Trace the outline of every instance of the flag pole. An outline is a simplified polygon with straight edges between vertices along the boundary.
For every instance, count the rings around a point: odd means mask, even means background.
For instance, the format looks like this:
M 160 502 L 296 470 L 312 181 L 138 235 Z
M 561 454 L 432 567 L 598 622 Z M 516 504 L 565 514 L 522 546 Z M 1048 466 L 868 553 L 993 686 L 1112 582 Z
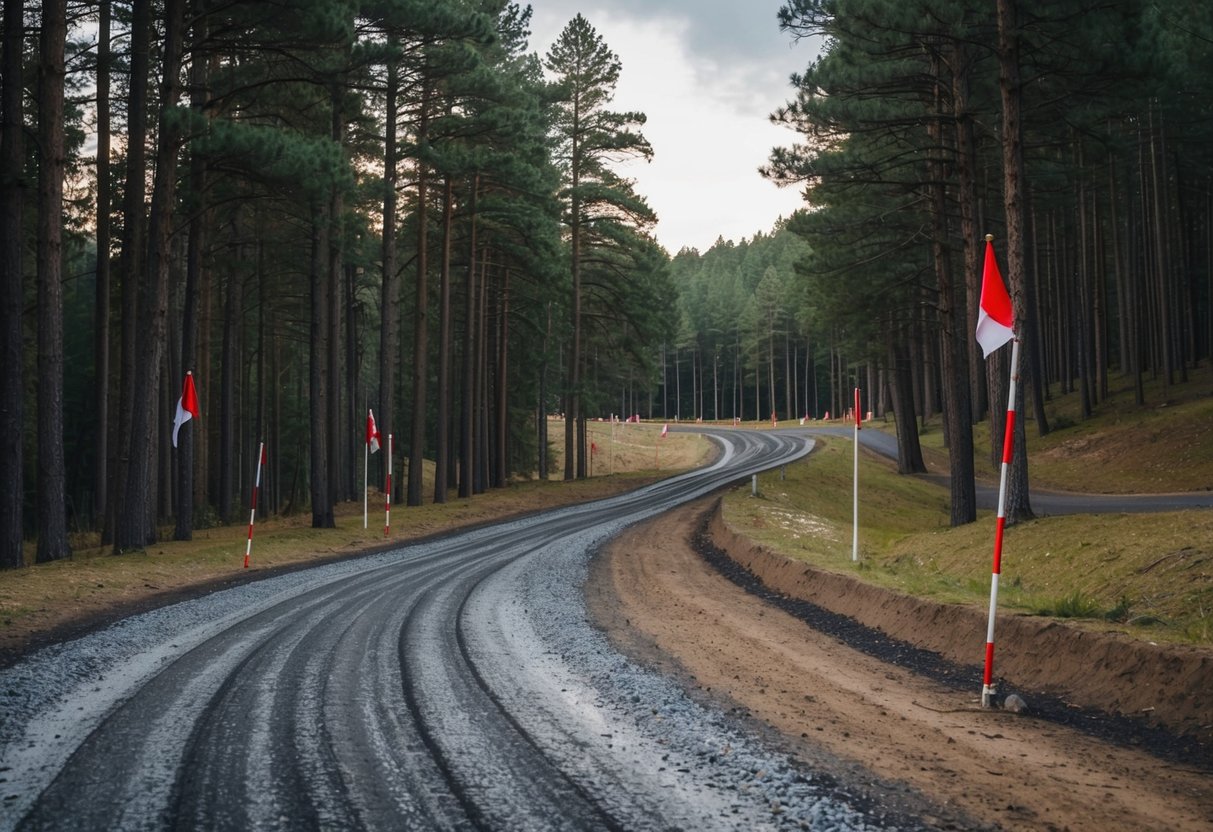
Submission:
M 261 469 L 265 462 L 265 445 L 263 440 L 259 445 L 259 449 L 256 468 L 255 481 L 251 497 L 251 508 L 246 547 L 243 565 L 245 569 L 249 568 L 253 535 L 256 507 L 261 475 Z
M 368 528 L 368 495 L 369 473 L 369 454 L 371 437 L 369 435 L 365 437 L 364 446 L 364 485 L 363 489 L 364 499 L 364 530 Z M 369 406 L 369 402 L 367 402 L 368 418 L 368 422 L 370 413 Z
M 387 472 L 385 494 L 385 520 L 384 535 L 386 538 L 389 534 L 390 524 L 391 479 L 392 475 L 392 442 L 393 436 L 389 431 L 387 445 Z
M 1020 340 L 1016 337 L 1012 341 L 1011 367 L 1000 479 L 992 571 L 982 696 L 982 708 L 992 707 L 996 691 L 993 681 L 994 636 L 997 598 L 1001 566 L 1001 559 L 1005 522 L 1008 473 L 1012 458 L 1015 420 Z
M 859 499 L 859 435 L 861 418 L 860 413 L 860 390 L 857 386 L 854 390 L 855 405 L 854 410 L 855 419 L 854 436 L 854 464 L 853 487 L 853 534 L 852 561 L 856 563 L 859 559 L 859 525 L 858 521 Z

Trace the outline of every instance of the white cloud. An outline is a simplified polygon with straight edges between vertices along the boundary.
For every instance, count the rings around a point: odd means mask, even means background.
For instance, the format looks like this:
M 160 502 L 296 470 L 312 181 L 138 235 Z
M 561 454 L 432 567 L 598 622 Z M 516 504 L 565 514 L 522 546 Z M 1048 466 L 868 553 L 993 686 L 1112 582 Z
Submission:
M 688 5 L 671 1 L 646 4 L 647 13 L 638 11 L 637 0 L 601 0 L 582 7 L 582 12 L 620 59 L 623 68 L 613 108 L 644 111 L 649 119 L 644 131 L 654 149 L 654 161 L 629 163 L 620 173 L 631 176 L 660 217 L 655 236 L 672 253 L 687 245 L 704 251 L 719 237 L 736 240 L 767 229 L 801 205 L 799 192 L 774 187 L 756 172 L 774 146 L 792 142 L 792 134 L 769 123 L 767 116 L 791 95 L 786 76 L 809 62 L 806 49 L 793 49 L 775 25 L 774 8 L 763 17 L 748 4 L 712 2 L 706 8 L 731 10 L 729 16 L 696 15 L 699 5 L 681 13 Z M 542 55 L 577 10 L 566 0 L 536 0 L 532 48 Z M 770 39 L 763 38 L 754 16 L 772 30 Z

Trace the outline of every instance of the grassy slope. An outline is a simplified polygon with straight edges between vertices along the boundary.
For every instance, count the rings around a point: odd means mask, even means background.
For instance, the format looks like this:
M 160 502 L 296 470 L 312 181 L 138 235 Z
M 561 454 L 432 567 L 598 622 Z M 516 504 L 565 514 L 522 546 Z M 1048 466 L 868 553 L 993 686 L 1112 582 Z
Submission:
M 789 467 L 787 481 L 772 473 L 761 478 L 759 499 L 740 488 L 725 501 L 726 518 L 740 531 L 772 548 L 832 570 L 856 570 L 865 580 L 945 601 L 985 605 L 988 600 L 994 526 L 992 512 L 981 512 L 978 523 L 949 529 L 946 491 L 919 479 L 898 476 L 889 462 L 861 454 L 860 565 L 851 564 L 852 446 L 848 440 L 829 439 L 807 461 Z M 1004 609 L 1079 619 L 1086 626 L 1119 630 L 1148 639 L 1213 644 L 1213 511 L 1199 510 L 1151 515 L 1066 516 L 1030 521 L 1008 529 L 1004 546 L 999 605 Z M 1121 493 L 1203 490 L 1213 487 L 1213 373 L 1203 367 L 1188 385 L 1173 388 L 1165 407 L 1157 390 L 1151 391 L 1153 407 L 1135 408 L 1128 389 L 1110 398 L 1091 421 L 1076 425 L 1076 397 L 1059 397 L 1048 405 L 1050 418 L 1065 426 L 1042 438 L 1028 425 L 1029 469 L 1033 487 Z M 946 470 L 946 453 L 940 446 L 937 427 L 928 426 L 924 439 L 933 469 Z M 981 460 L 977 469 L 990 471 L 989 461 Z

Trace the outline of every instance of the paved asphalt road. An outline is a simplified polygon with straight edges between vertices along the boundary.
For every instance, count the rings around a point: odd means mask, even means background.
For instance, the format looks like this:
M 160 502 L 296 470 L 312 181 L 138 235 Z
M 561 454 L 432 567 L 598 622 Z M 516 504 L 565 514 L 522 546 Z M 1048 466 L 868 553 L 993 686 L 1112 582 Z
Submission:
M 1032 510 L 1039 516 L 1088 513 L 1140 513 L 1201 508 L 1213 508 L 1213 492 L 1130 495 L 1088 494 L 1031 489 Z M 891 459 L 897 459 L 897 441 L 895 436 L 876 430 L 860 430 L 861 445 Z M 822 427 L 784 428 L 779 432 L 813 436 L 838 436 L 850 440 L 854 432 L 852 427 Z M 977 487 L 978 507 L 993 510 L 997 508 L 998 486 L 979 483 Z M 947 477 L 931 477 L 946 487 Z

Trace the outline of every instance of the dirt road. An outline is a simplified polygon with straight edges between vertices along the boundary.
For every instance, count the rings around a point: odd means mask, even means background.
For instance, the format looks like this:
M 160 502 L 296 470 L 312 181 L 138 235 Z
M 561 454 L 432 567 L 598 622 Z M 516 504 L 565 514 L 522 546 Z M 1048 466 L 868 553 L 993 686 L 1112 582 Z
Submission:
M 596 563 L 588 591 L 591 612 L 619 647 L 637 659 L 681 675 L 696 694 L 745 713 L 777 732 L 794 754 L 850 783 L 868 781 L 871 798 L 903 807 L 941 827 L 1041 830 L 1207 830 L 1213 827 L 1213 780 L 1208 773 L 1162 761 L 1141 751 L 1116 746 L 1032 717 L 978 709 L 975 694 L 969 697 L 856 651 L 738 588 L 709 566 L 689 545 L 690 531 L 710 503 L 701 501 L 624 533 Z

